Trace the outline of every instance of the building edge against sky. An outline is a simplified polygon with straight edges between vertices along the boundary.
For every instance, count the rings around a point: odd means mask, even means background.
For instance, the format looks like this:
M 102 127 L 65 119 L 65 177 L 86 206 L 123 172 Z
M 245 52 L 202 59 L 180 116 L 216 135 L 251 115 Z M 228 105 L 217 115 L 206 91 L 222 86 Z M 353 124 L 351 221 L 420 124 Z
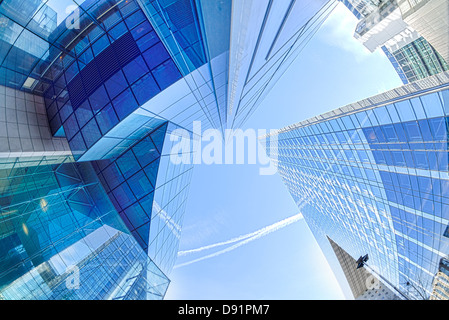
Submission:
M 169 3 L 155 0 L 88 0 L 81 3 L 72 1 L 5 0 L 0 3 L 0 20 L 3 28 L 0 34 L 0 253 L 0 299 L 163 299 L 170 281 L 168 276 L 176 258 L 185 206 L 193 167 L 189 165 L 173 165 L 169 159 L 172 143 L 168 138 L 178 128 L 191 130 L 193 121 L 202 121 L 203 129 L 234 127 L 242 125 L 336 5 L 335 1 L 319 0 L 276 2 L 269 0 L 245 1 L 199 0 L 180 0 Z
M 449 73 L 441 73 L 366 99 L 285 128 L 273 134 L 260 138 L 270 157 L 277 163 L 280 174 L 331 265 L 343 287 L 348 288 L 340 264 L 329 241 L 328 237 L 355 260 L 368 254 L 369 258 L 367 265 L 376 277 L 398 296 L 408 299 L 426 299 L 447 296 L 446 287 L 440 283 L 447 271 L 444 265 L 449 253 L 449 177 L 447 145 L 448 141 L 449 91 Z M 439 283 L 440 294 L 433 294 L 434 286 Z

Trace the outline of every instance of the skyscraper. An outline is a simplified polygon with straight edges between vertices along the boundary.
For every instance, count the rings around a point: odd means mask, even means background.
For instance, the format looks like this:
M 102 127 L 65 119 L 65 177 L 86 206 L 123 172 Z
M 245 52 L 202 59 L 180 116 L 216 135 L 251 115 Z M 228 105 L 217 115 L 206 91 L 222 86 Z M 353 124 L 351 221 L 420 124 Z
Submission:
M 275 133 L 260 138 L 268 153 L 278 165 L 279 173 L 336 273 L 341 275 L 341 269 L 328 239 L 329 238 L 357 261 L 359 257 L 369 256 L 365 266 L 399 297 L 407 299 L 427 299 L 431 296 L 435 276 L 439 270 L 441 258 L 446 258 L 449 252 L 449 184 L 448 153 L 449 73 L 442 73 L 346 106 L 280 130 Z
M 433 290 L 432 295 L 430 299 L 433 300 L 449 300 L 449 262 L 448 257 L 444 257 L 446 258 L 441 258 L 439 267 L 438 272 L 435 277 L 433 285 Z
M 355 300 L 398 300 L 400 298 L 378 279 L 368 270 L 364 267 L 354 268 L 355 265 L 357 265 L 357 261 L 353 258 L 339 246 L 329 238 L 328 239 L 333 249 L 347 281 L 350 287 L 353 296 Z
M 334 0 L 285 1 L 177 0 L 87 0 L 82 2 L 69 0 L 3 0 L 0 6 L 0 86 L 0 291 L 0 298 L 9 299 L 162 299 L 169 283 L 168 276 L 175 262 L 193 165 L 175 165 L 169 159 L 178 128 L 192 130 L 193 121 L 201 121 L 203 129 L 234 127 L 242 125 L 336 5 Z
M 445 42 L 447 46 L 447 33 L 444 28 L 447 8 L 441 3 L 435 4 L 440 1 L 421 1 L 418 7 L 416 0 L 412 6 L 406 1 L 388 0 L 384 1 L 358 0 L 340 0 L 360 21 L 356 28 L 354 36 L 372 52 L 379 48 L 382 49 L 394 67 L 404 84 L 410 83 L 444 71 L 448 71 L 449 67 L 445 58 Z M 432 26 L 423 26 L 418 21 L 419 17 L 432 22 Z M 414 11 L 417 7 L 421 8 L 425 3 L 429 3 L 428 10 L 423 10 L 418 13 Z

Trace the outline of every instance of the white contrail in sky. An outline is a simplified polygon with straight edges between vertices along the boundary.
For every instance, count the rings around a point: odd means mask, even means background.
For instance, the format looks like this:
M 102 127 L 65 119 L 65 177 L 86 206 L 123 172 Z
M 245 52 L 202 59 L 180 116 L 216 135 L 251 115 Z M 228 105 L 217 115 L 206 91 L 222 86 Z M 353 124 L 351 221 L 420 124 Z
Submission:
M 234 245 L 219 251 L 175 266 L 174 268 L 177 268 L 185 266 L 201 261 L 212 258 L 231 251 L 237 248 L 267 235 L 271 233 L 279 230 L 293 223 L 303 219 L 302 213 L 300 213 L 293 216 L 263 228 L 251 233 L 244 235 L 225 241 L 214 244 L 201 247 L 196 249 L 181 251 L 178 254 L 178 256 L 184 256 L 189 254 L 196 253 L 216 247 L 235 243 Z

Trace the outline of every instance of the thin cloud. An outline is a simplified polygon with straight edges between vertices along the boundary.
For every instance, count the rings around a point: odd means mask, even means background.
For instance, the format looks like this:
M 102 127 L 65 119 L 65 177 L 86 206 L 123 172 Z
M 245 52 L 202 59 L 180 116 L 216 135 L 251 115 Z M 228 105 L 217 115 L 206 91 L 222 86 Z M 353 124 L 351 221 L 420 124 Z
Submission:
M 186 255 L 200 252 L 221 246 L 235 243 L 234 245 L 219 251 L 184 263 L 175 266 L 174 268 L 178 268 L 193 264 L 208 259 L 213 258 L 236 249 L 251 242 L 261 238 L 269 234 L 277 231 L 304 218 L 301 213 L 300 213 L 293 216 L 263 228 L 251 233 L 244 235 L 225 241 L 214 244 L 201 247 L 196 249 L 181 251 L 178 254 L 178 256 L 184 256 Z

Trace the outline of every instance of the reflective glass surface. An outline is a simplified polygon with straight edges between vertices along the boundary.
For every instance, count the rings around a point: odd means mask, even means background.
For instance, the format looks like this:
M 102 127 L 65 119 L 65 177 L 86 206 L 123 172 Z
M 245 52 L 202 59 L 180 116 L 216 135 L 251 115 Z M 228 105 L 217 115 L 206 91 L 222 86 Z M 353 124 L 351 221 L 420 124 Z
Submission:
M 439 89 L 432 93 L 424 93 L 408 99 L 398 99 L 384 106 L 362 108 L 347 115 L 335 116 L 330 119 L 284 131 L 277 136 L 279 143 L 277 150 L 272 143 L 274 138 L 268 138 L 265 142 L 272 158 L 278 157 L 279 171 L 290 192 L 321 245 L 326 248 L 327 234 L 356 260 L 369 253 L 369 265 L 401 292 L 412 299 L 427 299 L 431 296 L 433 280 L 438 270 L 440 260 L 449 253 L 449 239 L 446 232 L 449 224 L 448 110 L 449 102 L 449 89 Z

